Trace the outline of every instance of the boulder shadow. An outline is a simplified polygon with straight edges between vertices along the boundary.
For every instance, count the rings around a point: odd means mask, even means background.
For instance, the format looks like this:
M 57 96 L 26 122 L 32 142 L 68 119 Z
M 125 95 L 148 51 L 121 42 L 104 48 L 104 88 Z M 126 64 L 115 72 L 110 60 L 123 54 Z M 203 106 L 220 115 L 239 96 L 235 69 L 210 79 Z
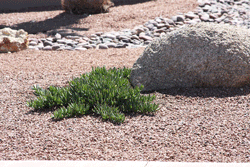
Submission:
M 62 9 L 61 5 L 52 5 L 50 6 L 31 7 L 25 7 L 18 9 L 2 9 L 0 10 L 0 14 L 5 13 L 19 13 L 32 12 L 36 12 L 49 11 L 62 10 Z
M 134 4 L 147 2 L 152 1 L 157 1 L 155 0 L 111 0 L 114 4 L 114 6 L 129 5 L 133 5 Z
M 70 32 L 64 32 L 69 34 L 65 34 L 67 35 L 78 35 L 77 32 L 78 31 L 87 31 L 90 29 L 86 28 L 70 28 L 69 26 L 73 24 L 77 24 L 80 19 L 88 17 L 87 15 L 74 15 L 64 12 L 63 12 L 53 18 L 45 19 L 47 20 L 37 22 L 34 20 L 28 22 L 24 22 L 19 24 L 16 24 L 12 26 L 8 26 L 11 28 L 16 30 L 21 29 L 25 30 L 29 34 L 45 33 L 48 31 L 58 29 L 61 27 L 69 27 L 68 30 Z M 4 28 L 7 26 L 5 25 L 0 25 L 0 29 Z
M 172 88 L 163 90 L 155 91 L 162 94 L 163 94 L 175 96 L 178 95 L 189 97 L 200 97 L 204 98 L 213 97 L 221 98 L 228 97 L 233 97 L 238 96 L 249 95 L 250 93 L 250 86 L 245 86 L 243 87 L 238 88 L 230 87 L 214 87 L 216 88 L 211 87 L 197 88 L 198 87 L 186 88 Z M 145 93 L 151 93 L 149 92 L 142 92 Z
M 53 31 L 59 31 L 56 29 L 64 28 L 58 33 L 62 33 L 66 36 L 67 35 L 76 35 L 81 36 L 76 32 L 79 31 L 87 31 L 90 29 L 88 28 L 74 28 L 70 27 L 70 25 L 75 24 L 77 24 L 79 20 L 88 17 L 88 14 L 83 14 L 79 15 L 67 13 L 68 12 L 63 12 L 56 16 L 55 17 L 46 19 L 47 20 L 36 22 L 38 21 L 34 20 L 17 24 L 11 26 L 1 25 L 0 23 L 0 29 L 7 27 L 17 30 L 22 29 L 29 33 L 27 34 L 47 33 L 47 35 L 54 35 L 57 33 Z M 19 13 L 26 12 L 30 12 L 34 11 L 36 12 L 43 11 L 47 11 L 62 10 L 62 6 L 45 6 L 43 7 L 36 7 L 24 8 L 16 10 L 0 10 L 0 13 L 11 13 L 15 12 Z M 153 0 L 115 0 L 111 1 L 114 2 L 115 6 L 126 5 L 141 3 L 151 1 L 155 1 Z
M 61 5 L 42 6 L 38 7 L 25 7 L 24 3 L 23 5 L 24 7 L 19 8 L 21 9 L 11 9 L 11 5 L 9 8 L 10 9 L 2 9 L 0 10 L 0 14 L 3 13 L 17 13 L 32 12 L 36 12 L 49 11 L 62 10 L 62 9 Z M 111 0 L 114 4 L 114 6 L 129 5 L 140 3 L 142 3 L 150 1 L 157 1 L 155 0 Z

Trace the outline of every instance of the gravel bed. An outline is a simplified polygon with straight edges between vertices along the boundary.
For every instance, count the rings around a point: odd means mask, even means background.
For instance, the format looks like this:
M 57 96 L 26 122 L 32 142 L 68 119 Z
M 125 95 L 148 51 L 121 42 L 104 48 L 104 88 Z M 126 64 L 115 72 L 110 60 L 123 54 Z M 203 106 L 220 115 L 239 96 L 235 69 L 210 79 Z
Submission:
M 87 49 L 81 52 L 77 51 L 26 50 L 11 54 L 5 53 L 0 55 L 0 154 L 1 160 L 117 160 L 186 162 L 250 162 L 250 91 L 249 86 L 238 88 L 195 88 L 181 89 L 175 88 L 159 92 L 153 92 L 156 96 L 155 103 L 160 104 L 160 109 L 154 116 L 135 114 L 130 114 L 126 116 L 125 124 L 115 125 L 109 122 L 104 122 L 98 117 L 90 115 L 76 118 L 65 119 L 61 121 L 51 121 L 52 110 L 44 110 L 37 112 L 26 106 L 26 102 L 34 97 L 31 87 L 36 84 L 44 88 L 51 85 L 62 86 L 67 85 L 68 80 L 81 74 L 90 71 L 92 67 L 104 65 L 108 68 L 113 67 L 131 67 L 145 48 L 135 48 L 131 49 L 123 48 L 118 49 L 110 48 L 108 49 Z M 156 13 L 163 3 L 157 8 L 153 8 L 153 3 L 149 2 L 142 4 L 136 4 L 136 6 L 145 7 L 151 13 Z M 113 22 L 125 23 L 132 22 L 127 16 L 123 16 L 124 20 L 113 18 Z M 112 9 L 111 13 L 119 9 L 129 10 L 135 6 L 123 6 Z M 35 13 L 19 13 L 20 18 L 24 16 L 43 15 Z M 46 12 L 42 18 L 51 17 L 51 13 L 60 13 L 61 11 Z M 179 4 L 169 5 L 169 11 Z M 8 14 L 12 16 L 15 22 L 15 14 Z M 107 19 L 108 15 L 99 15 Z M 3 21 L 5 15 L 0 15 Z M 137 15 L 132 14 L 135 19 Z M 119 11 L 115 14 L 119 16 Z

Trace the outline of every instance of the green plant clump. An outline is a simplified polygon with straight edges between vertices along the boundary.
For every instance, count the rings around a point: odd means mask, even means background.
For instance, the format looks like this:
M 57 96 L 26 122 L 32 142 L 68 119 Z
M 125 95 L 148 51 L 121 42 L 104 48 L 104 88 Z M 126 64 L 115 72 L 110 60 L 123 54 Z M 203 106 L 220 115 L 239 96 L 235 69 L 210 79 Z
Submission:
M 83 115 L 93 113 L 95 113 L 101 116 L 103 120 L 109 120 L 113 122 L 118 123 L 124 122 L 125 118 L 124 113 L 136 112 L 143 113 L 150 113 L 154 112 L 158 109 L 158 105 L 150 103 L 155 99 L 155 96 L 144 96 L 140 94 L 141 90 L 143 89 L 143 85 L 139 87 L 132 88 L 129 81 L 129 78 L 131 70 L 126 68 L 120 69 L 113 68 L 108 70 L 104 67 L 99 67 L 95 68 L 92 68 L 92 72 L 81 75 L 79 78 L 75 78 L 71 81 L 70 81 L 68 86 L 60 88 L 59 87 L 51 86 L 47 89 L 43 89 L 37 86 L 33 86 L 34 93 L 38 99 L 27 102 L 28 106 L 33 108 L 37 110 L 38 109 L 51 108 L 56 107 L 57 109 L 52 116 L 53 119 L 61 119 L 67 117 L 71 117 Z

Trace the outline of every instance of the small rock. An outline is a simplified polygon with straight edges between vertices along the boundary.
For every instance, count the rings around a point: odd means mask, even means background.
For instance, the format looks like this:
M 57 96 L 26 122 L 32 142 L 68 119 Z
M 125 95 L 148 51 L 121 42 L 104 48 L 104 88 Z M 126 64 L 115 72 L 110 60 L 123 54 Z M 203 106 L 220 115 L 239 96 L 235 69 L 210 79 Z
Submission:
M 87 49 L 87 48 L 78 47 L 76 48 L 75 49 L 75 50 L 82 51 L 88 50 Z
M 46 45 L 48 46 L 43 47 L 43 50 L 52 50 L 52 46 Z
M 149 40 L 152 41 L 154 39 L 152 37 L 148 36 L 144 33 L 140 33 L 139 36 L 139 38 L 145 40 L 145 41 Z
M 116 48 L 127 48 L 125 47 L 129 45 L 125 43 L 118 43 L 116 46 Z
M 52 46 L 52 50 L 56 50 L 60 48 L 61 46 L 58 44 L 56 44 Z
M 114 43 L 107 43 L 106 46 L 107 44 L 108 48 L 115 48 L 116 46 L 116 44 Z
M 116 36 L 111 34 L 106 34 L 106 38 L 109 38 L 113 40 L 117 37 Z
M 203 13 L 200 18 L 200 20 L 205 21 L 205 22 L 209 20 L 210 16 L 209 18 L 209 14 L 205 13 Z
M 30 45 L 29 47 L 28 45 L 28 49 L 36 50 L 40 50 L 35 46 Z
M 56 43 L 62 44 L 66 44 L 66 40 L 65 39 L 61 39 L 56 41 L 58 42 Z
M 108 49 L 108 46 L 104 44 L 100 44 L 98 45 L 99 47 L 97 48 L 102 49 Z
M 56 32 L 55 37 L 57 40 L 62 38 L 61 34 L 57 33 Z
M 52 41 L 46 41 L 48 40 L 44 41 L 44 43 L 43 43 L 45 47 L 48 46 L 53 46 L 53 45 Z
M 32 46 L 36 46 L 38 43 L 36 41 L 32 41 L 28 43 L 30 44 L 28 45 Z

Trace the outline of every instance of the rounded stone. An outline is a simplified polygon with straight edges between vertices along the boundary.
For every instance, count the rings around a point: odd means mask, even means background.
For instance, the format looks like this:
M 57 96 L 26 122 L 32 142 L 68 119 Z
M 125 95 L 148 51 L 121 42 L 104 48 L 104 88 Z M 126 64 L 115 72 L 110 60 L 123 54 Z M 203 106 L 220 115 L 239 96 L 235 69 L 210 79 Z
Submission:
M 61 46 L 58 44 L 56 44 L 52 46 L 52 50 L 56 50 L 60 48 Z
M 87 48 L 78 47 L 76 48 L 75 49 L 75 50 L 82 51 L 88 50 L 87 49 Z
M 30 45 L 29 47 L 28 45 L 28 49 L 37 50 L 38 50 L 40 49 L 35 46 Z
M 107 43 L 105 44 L 109 47 L 107 48 L 115 48 L 116 46 L 116 44 L 114 43 Z
M 42 50 L 52 50 L 52 46 L 46 46 L 42 48 L 44 49 Z
M 66 44 L 66 40 L 65 39 L 61 39 L 56 41 L 58 42 L 56 43 L 62 44 Z
M 210 23 L 200 23 L 184 27 L 168 34 L 163 38 L 159 38 L 153 41 L 145 50 L 133 66 L 130 78 L 131 84 L 135 86 L 145 85 L 143 91 L 152 91 L 172 88 L 175 87 L 242 87 L 250 84 L 250 35 L 250 30 L 241 27 L 237 27 L 229 25 Z
M 97 48 L 102 49 L 108 49 L 108 46 L 104 44 L 101 44 L 97 46 L 99 47 Z
M 38 43 L 35 41 L 30 41 L 29 44 L 31 46 L 36 46 Z
M 43 43 L 45 47 L 48 46 L 52 46 L 54 44 L 50 41 L 46 41 L 48 40 L 44 41 L 44 43 Z
M 62 38 L 61 34 L 57 33 L 56 32 L 55 37 L 57 40 Z

